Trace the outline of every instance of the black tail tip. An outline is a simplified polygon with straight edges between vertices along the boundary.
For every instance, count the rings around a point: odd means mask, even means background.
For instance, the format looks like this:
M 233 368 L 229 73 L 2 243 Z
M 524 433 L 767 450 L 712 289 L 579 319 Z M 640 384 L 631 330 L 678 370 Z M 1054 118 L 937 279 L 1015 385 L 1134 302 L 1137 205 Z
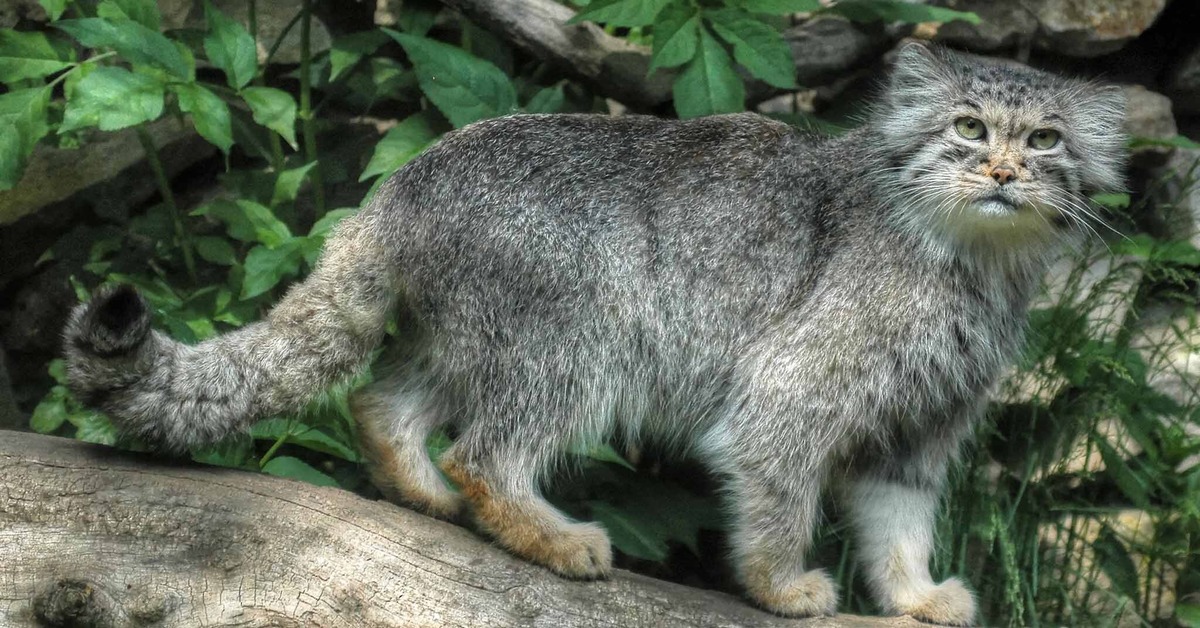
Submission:
M 67 339 L 77 347 L 100 357 L 111 357 L 131 351 L 144 341 L 150 328 L 151 318 L 150 308 L 142 296 L 131 285 L 101 286 L 93 294 L 90 302 L 77 307 L 67 330 Z

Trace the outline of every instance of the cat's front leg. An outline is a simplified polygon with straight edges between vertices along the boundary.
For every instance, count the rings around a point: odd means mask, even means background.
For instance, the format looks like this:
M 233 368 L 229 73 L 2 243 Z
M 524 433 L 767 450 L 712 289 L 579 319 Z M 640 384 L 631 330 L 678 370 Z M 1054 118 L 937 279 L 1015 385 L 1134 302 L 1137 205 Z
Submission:
M 734 516 L 729 536 L 736 573 L 749 598 L 765 609 L 784 616 L 805 617 L 836 614 L 838 596 L 834 582 L 824 570 L 808 568 L 805 561 L 815 526 L 820 517 L 820 504 L 826 472 L 827 456 L 823 438 L 811 429 L 821 423 L 788 420 L 787 413 L 746 412 L 710 435 L 708 451 L 712 465 L 728 480 L 727 495 Z
M 886 613 L 909 615 L 920 620 L 940 625 L 965 626 L 974 624 L 977 610 L 974 596 L 960 580 L 951 577 L 939 584 L 933 581 L 929 569 L 934 540 L 934 528 L 947 466 L 956 451 L 965 426 L 924 436 L 918 443 L 908 442 L 891 450 L 906 452 L 902 457 L 892 457 L 882 454 L 874 460 L 867 471 L 849 484 L 847 497 L 850 517 L 855 532 L 858 557 L 875 600 Z

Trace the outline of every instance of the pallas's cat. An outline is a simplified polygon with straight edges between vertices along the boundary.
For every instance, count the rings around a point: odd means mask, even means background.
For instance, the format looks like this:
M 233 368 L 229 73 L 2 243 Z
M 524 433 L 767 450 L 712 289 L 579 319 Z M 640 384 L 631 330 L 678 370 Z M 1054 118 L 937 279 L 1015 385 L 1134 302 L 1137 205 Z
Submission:
M 319 391 L 363 366 L 393 319 L 400 327 L 372 384 L 355 394 L 353 405 L 374 481 L 391 498 L 446 518 L 467 511 L 480 528 L 513 553 L 572 578 L 599 578 L 611 570 L 610 542 L 600 525 L 568 519 L 545 501 L 538 488 L 571 446 L 607 438 L 650 439 L 702 460 L 725 482 L 733 562 L 747 596 L 767 610 L 797 616 L 834 613 L 837 595 L 829 575 L 805 562 L 824 489 L 835 489 L 856 529 L 858 559 L 880 607 L 940 624 L 968 624 L 976 616 L 973 596 L 957 579 L 935 584 L 928 571 L 935 513 L 948 468 L 1002 369 L 1021 343 L 1026 307 L 1052 254 L 1090 218 L 1086 194 L 1121 187 L 1123 101 L 1117 89 L 912 45 L 902 49 L 890 80 L 865 125 L 838 138 L 817 137 L 750 113 L 674 122 L 639 116 L 529 115 L 487 120 L 452 133 L 390 178 L 370 203 L 339 226 L 310 277 L 294 287 L 263 321 L 190 347 L 151 329 L 149 308 L 131 288 L 104 288 L 74 312 L 65 333 L 72 390 L 132 433 L 171 449 L 215 442 L 265 416 L 297 410 Z M 437 463 L 459 487 L 445 485 L 423 446 L 432 429 L 452 424 L 458 439 Z

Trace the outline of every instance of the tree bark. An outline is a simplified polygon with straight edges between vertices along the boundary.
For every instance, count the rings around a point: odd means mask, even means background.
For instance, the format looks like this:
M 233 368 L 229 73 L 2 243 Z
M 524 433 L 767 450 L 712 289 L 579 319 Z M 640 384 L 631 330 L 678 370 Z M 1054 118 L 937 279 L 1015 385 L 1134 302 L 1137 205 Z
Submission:
M 573 10 L 552 0 L 444 0 L 446 4 L 461 11 L 466 17 L 532 55 L 555 66 L 588 84 L 602 94 L 637 110 L 649 110 L 670 100 L 674 73 L 662 69 L 648 75 L 650 57 L 648 49 L 607 34 L 594 23 L 566 24 L 575 14 Z
M 921 626 L 911 619 L 843 616 L 800 621 L 777 618 L 728 595 L 685 587 L 618 570 L 612 578 L 601 582 L 571 582 L 506 554 L 464 529 L 382 502 L 368 501 L 348 492 L 245 472 L 163 460 L 59 438 L 0 431 L 0 626 L 349 626 L 544 627 L 823 626 Z

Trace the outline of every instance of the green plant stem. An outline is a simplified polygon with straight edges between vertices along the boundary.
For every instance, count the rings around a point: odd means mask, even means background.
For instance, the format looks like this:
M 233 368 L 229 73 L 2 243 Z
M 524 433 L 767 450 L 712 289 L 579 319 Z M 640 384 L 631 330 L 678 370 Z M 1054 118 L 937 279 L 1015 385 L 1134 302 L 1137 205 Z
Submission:
M 189 278 L 193 284 L 197 282 L 197 275 L 192 243 L 189 235 L 184 227 L 181 213 L 176 203 L 167 177 L 153 140 L 143 125 L 136 128 L 138 137 L 154 174 L 160 193 L 172 216 L 176 238 L 182 250 L 185 264 Z
M 311 25 L 311 0 L 303 0 L 301 28 L 300 107 L 299 116 L 301 120 L 306 163 L 314 164 L 309 176 L 313 191 L 315 215 L 305 222 L 310 224 L 325 214 L 325 202 L 321 169 L 318 159 L 314 118 L 311 105 L 311 79 L 310 75 L 311 59 L 310 41 Z
M 80 68 L 86 64 L 93 63 L 116 55 L 116 52 L 106 52 L 76 63 L 69 69 L 63 72 L 49 83 L 47 87 L 53 88 L 70 76 Z
M 282 172 L 285 166 L 281 138 L 275 133 L 270 133 L 268 137 L 272 166 L 273 170 L 277 173 Z M 258 42 L 257 0 L 248 0 L 248 23 L 249 31 L 255 43 L 255 52 L 257 56 Z M 263 72 L 256 71 L 253 81 L 256 86 L 264 86 Z M 282 34 L 275 43 L 276 47 L 282 39 Z M 267 56 L 267 65 L 270 60 L 270 55 Z M 275 52 L 273 47 L 271 53 Z
M 290 437 L 293 423 L 291 419 L 289 419 L 282 435 L 278 437 L 272 445 L 259 461 L 259 468 L 262 469 L 267 463 L 276 454 L 279 449 Z

